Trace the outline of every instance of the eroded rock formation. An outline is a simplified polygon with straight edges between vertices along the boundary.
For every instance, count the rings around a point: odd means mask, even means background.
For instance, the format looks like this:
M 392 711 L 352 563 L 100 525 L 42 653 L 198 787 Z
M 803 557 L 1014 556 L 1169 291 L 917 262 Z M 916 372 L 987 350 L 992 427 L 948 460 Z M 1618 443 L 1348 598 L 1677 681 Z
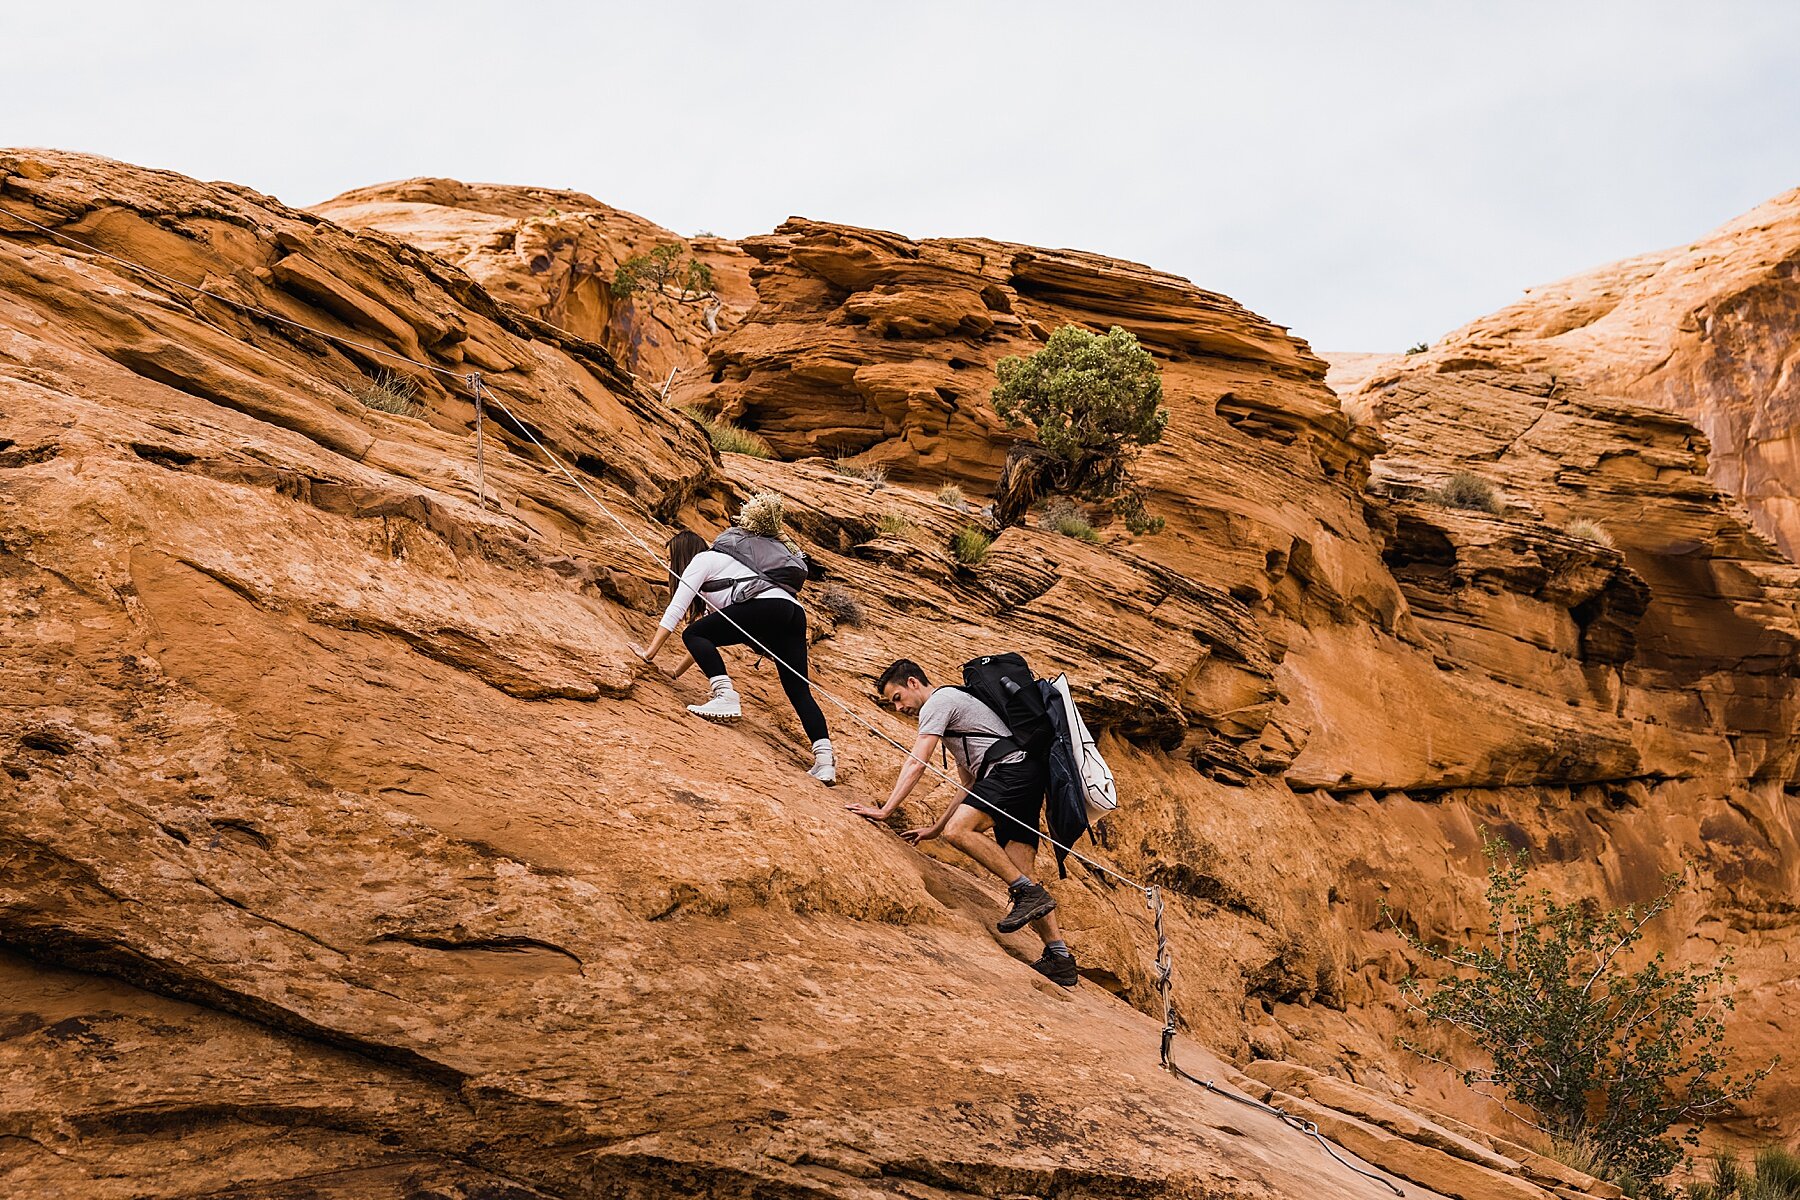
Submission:
M 687 238 L 578 192 L 430 179 L 414 179 L 352 190 L 310 210 L 353 229 L 378 230 L 415 245 L 464 270 L 493 295 L 578 336 L 605 345 L 626 368 L 660 391 L 673 371 L 701 369 L 706 341 L 735 325 L 754 296 L 749 283 L 750 260 L 731 241 L 705 234 Z M 672 244 L 711 268 L 717 297 L 662 295 L 647 290 L 622 298 L 611 291 L 616 272 L 622 262 Z
M 1723 489 L 1743 498 L 1758 528 L 1793 558 L 1800 553 L 1800 188 L 1771 200 L 1689 244 L 1624 260 L 1529 291 L 1519 302 L 1461 328 L 1403 366 L 1454 371 L 1478 367 L 1533 371 L 1580 385 L 1602 395 L 1633 399 L 1680 414 L 1702 430 L 1709 440 L 1711 474 Z
M 1158 1072 L 1148 924 L 1141 895 L 1077 868 L 1055 887 L 1089 979 L 1067 994 L 1030 972 L 1026 941 L 993 934 L 997 888 L 842 811 L 892 780 L 888 747 L 832 706 L 846 784 L 817 790 L 771 672 L 738 667 L 752 717 L 729 731 L 686 720 L 691 687 L 639 669 L 624 646 L 657 612 L 660 573 L 528 440 L 539 438 L 637 535 L 657 543 L 680 521 L 711 531 L 746 491 L 779 489 L 825 578 L 863 603 L 861 625 L 820 620 L 819 681 L 877 730 L 909 733 L 868 696 L 868 676 L 903 652 L 940 669 L 1002 644 L 1071 676 L 1129 796 L 1098 852 L 1169 892 L 1184 1062 L 1307 1116 L 1421 1196 L 1614 1194 L 1455 1117 L 1492 1118 L 1391 1047 L 1405 958 L 1378 905 L 1433 933 L 1471 924 L 1483 823 L 1532 846 L 1558 887 L 1630 899 L 1689 857 L 1698 883 L 1670 945 L 1740 955 L 1740 1056 L 1765 1056 L 1795 1003 L 1780 970 L 1795 949 L 1795 792 L 1794 573 L 1706 481 L 1701 439 L 1674 418 L 1504 372 L 1395 380 L 1375 403 L 1392 448 L 1341 411 L 1306 346 L 1223 298 L 1128 263 L 989 243 L 925 242 L 802 221 L 752 243 L 758 301 L 683 396 L 758 424 L 787 456 L 858 452 L 910 486 L 877 487 L 820 463 L 721 458 L 608 351 L 532 297 L 502 304 L 459 267 L 369 227 L 358 233 L 249 193 L 77 155 L 0 153 L 0 207 L 333 337 L 207 299 L 0 218 L 0 675 L 15 702 L 0 737 L 8 799 L 0 809 L 0 1179 L 24 1194 L 351 1196 L 958 1195 L 1380 1196 L 1280 1123 Z M 939 478 L 984 488 L 1007 440 L 985 402 L 988 366 L 1067 320 L 1129 327 L 1164 361 L 1171 434 L 1140 466 L 1167 533 L 1094 545 L 1017 527 L 973 570 L 946 550 L 970 512 L 933 499 Z M 1506 470 L 1503 518 L 1458 514 L 1414 499 L 1414 486 L 1482 454 Z M 379 350 L 419 359 L 420 419 L 369 411 L 354 393 L 391 362 Z M 1610 550 L 1554 529 L 1573 500 L 1636 530 Z M 486 430 L 485 506 L 476 499 L 469 371 L 503 404 Z M 1790 1133 L 1796 1075 L 1790 1066 L 1739 1125 Z

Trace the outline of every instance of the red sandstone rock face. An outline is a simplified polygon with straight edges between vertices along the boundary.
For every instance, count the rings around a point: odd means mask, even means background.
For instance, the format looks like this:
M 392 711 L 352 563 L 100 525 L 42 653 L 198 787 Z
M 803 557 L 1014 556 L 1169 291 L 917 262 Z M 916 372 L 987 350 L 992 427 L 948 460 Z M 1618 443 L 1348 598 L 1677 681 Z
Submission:
M 1126 325 L 1174 367 L 1189 365 L 1209 383 L 1234 368 L 1249 390 L 1222 402 L 1239 423 L 1258 424 L 1263 388 L 1279 388 L 1285 397 L 1309 391 L 1325 366 L 1284 331 L 1227 299 L 1152 269 L 1073 251 L 1053 251 L 976 239 L 912 241 L 897 235 L 794 219 L 770 235 L 741 243 L 756 262 L 757 302 L 738 329 L 708 347 L 713 378 L 684 385 L 680 393 L 760 431 L 783 457 L 852 456 L 910 480 L 950 479 L 987 490 L 1011 439 L 989 404 L 994 362 L 1009 354 L 1031 353 L 1060 324 Z M 1282 433 L 1342 468 L 1368 451 L 1344 445 L 1349 427 L 1330 404 L 1303 413 L 1276 400 Z
M 1476 366 L 1524 369 L 1556 375 L 1601 394 L 1629 398 L 1678 413 L 1702 429 L 1710 442 L 1712 475 L 1724 490 L 1742 497 L 1759 528 L 1792 558 L 1800 556 L 1800 188 L 1776 198 L 1685 246 L 1639 256 L 1526 292 L 1525 299 L 1446 336 L 1414 365 L 1456 370 Z
M 673 370 L 699 369 L 706 340 L 736 325 L 751 298 L 748 258 L 730 241 L 705 234 L 688 239 L 578 192 L 461 182 L 444 179 L 414 179 L 352 190 L 310 210 L 351 228 L 379 230 L 459 266 L 495 296 L 576 335 L 601 343 L 647 384 L 660 390 Z M 621 299 L 609 287 L 621 261 L 674 242 L 712 268 L 720 305 L 641 294 Z
M 0 237 L 0 674 L 17 707 L 0 737 L 10 796 L 0 811 L 0 1029 L 1 1179 L 26 1195 L 182 1196 L 239 1186 L 275 1196 L 810 1194 L 1383 1195 L 1274 1122 L 1157 1072 L 1149 932 L 1140 896 L 1075 869 L 1054 887 L 1090 980 L 1065 994 L 1026 969 L 1032 946 L 991 933 L 999 891 L 942 852 L 920 855 L 841 808 L 886 793 L 894 757 L 832 708 L 846 781 L 829 794 L 804 779 L 801 740 L 769 673 L 737 666 L 751 718 L 729 731 L 686 720 L 692 686 L 633 669 L 624 641 L 647 630 L 661 577 L 521 436 L 529 426 L 643 537 L 683 521 L 711 531 L 745 491 L 781 490 L 809 554 L 868 610 L 860 627 L 818 618 L 817 677 L 879 729 L 909 732 L 868 697 L 870 674 L 905 652 L 939 669 L 1001 645 L 1072 677 L 1131 801 L 1105 827 L 1107 860 L 1168 890 L 1185 1062 L 1291 1104 L 1426 1194 L 1544 1196 L 1577 1180 L 1417 1106 L 1470 1105 L 1391 1046 L 1406 963 L 1378 905 L 1435 934 L 1467 929 L 1479 883 L 1478 823 L 1518 832 L 1560 890 L 1626 900 L 1690 857 L 1698 886 L 1669 942 L 1679 951 L 1739 953 L 1743 1055 L 1763 1054 L 1793 1018 L 1782 965 L 1794 946 L 1793 580 L 1705 481 L 1700 439 L 1675 419 L 1501 373 L 1398 382 L 1376 402 L 1393 447 L 1365 488 L 1380 438 L 1343 415 L 1306 348 L 1237 306 L 1164 275 L 1091 256 L 792 223 L 757 246 L 758 309 L 719 344 L 702 398 L 763 423 L 791 455 L 820 449 L 781 398 L 780 370 L 831 361 L 837 385 L 801 377 L 820 429 L 860 429 L 902 482 L 879 489 L 818 463 L 720 459 L 596 344 L 560 334 L 444 263 L 376 231 L 350 232 L 250 193 L 68 154 L 0 154 L 0 203 L 98 245 L 358 342 L 359 351 L 203 300 L 37 235 Z M 1007 530 L 979 568 L 957 565 L 946 543 L 971 515 L 933 499 L 940 476 L 980 483 L 1005 449 L 978 376 L 1061 320 L 1126 324 L 1163 359 L 1173 421 L 1141 466 L 1167 533 L 1092 546 L 1031 528 Z M 369 346 L 481 373 L 519 421 L 487 430 L 489 508 L 473 503 L 471 409 L 457 380 L 427 381 L 422 421 L 363 410 L 350 391 L 385 362 Z M 1506 468 L 1506 519 L 1455 514 L 1409 499 L 1409 482 L 1486 455 Z M 872 418 L 858 382 L 947 377 L 957 398 Z M 1571 496 L 1636 531 L 1609 551 L 1548 526 Z M 1793 1066 L 1740 1125 L 1792 1132 Z M 1235 1077 L 1209 1054 L 1294 1063 Z

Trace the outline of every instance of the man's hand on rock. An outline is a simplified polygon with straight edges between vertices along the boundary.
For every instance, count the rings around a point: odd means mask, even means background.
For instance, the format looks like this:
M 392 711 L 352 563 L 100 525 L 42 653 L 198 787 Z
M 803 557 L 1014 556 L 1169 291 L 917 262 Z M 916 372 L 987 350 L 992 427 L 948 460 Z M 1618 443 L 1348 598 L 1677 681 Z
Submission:
M 892 810 L 884 807 L 878 807 L 862 803 L 854 803 L 845 806 L 848 812 L 873 820 L 884 820 Z
M 936 826 L 911 829 L 904 832 L 901 836 L 910 843 L 914 845 L 939 837 L 942 831 Z

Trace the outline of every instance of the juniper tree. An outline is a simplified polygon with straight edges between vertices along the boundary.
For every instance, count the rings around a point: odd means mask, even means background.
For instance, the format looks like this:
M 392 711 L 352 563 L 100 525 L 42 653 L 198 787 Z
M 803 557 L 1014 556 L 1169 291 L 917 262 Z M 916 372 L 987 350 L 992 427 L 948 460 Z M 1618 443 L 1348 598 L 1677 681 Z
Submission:
M 1160 442 L 1168 421 L 1157 364 L 1131 333 L 1116 325 L 1103 336 L 1070 324 L 1055 330 L 1043 348 L 1030 356 L 1009 356 L 998 362 L 992 398 L 997 412 L 1011 427 L 1032 423 L 1037 439 L 1013 447 L 999 486 L 998 515 L 1003 525 L 1015 522 L 1045 488 L 1090 499 L 1111 501 L 1133 532 L 1155 532 L 1163 520 L 1149 516 L 1128 468 L 1139 447 Z
M 695 303 L 713 296 L 715 285 L 711 266 L 691 254 L 683 260 L 684 248 L 679 242 L 661 244 L 648 252 L 627 258 L 617 266 L 611 286 L 613 295 L 623 298 L 646 292 L 681 303 Z

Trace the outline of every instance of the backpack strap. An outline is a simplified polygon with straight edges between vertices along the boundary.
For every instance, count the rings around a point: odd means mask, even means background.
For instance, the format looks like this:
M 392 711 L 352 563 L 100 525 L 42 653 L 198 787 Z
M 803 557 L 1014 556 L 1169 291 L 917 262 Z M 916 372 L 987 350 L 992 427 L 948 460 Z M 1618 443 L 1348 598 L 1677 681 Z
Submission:
M 999 760 L 1026 749 L 1018 741 L 1009 735 L 995 735 L 981 731 L 946 729 L 940 736 L 940 746 L 943 750 L 942 739 L 956 737 L 963 741 L 966 756 L 968 737 L 993 738 L 994 744 L 984 758 L 982 776 L 999 764 Z M 940 685 L 940 690 L 956 690 L 971 696 L 975 695 L 965 687 L 954 685 Z M 947 750 L 944 750 L 945 763 L 947 767 Z
M 774 580 L 727 548 L 721 550 L 715 546 L 709 548 L 730 558 L 739 565 L 752 573 L 752 579 L 711 580 L 701 585 L 699 592 L 712 593 L 749 585 L 757 585 L 743 597 L 746 602 L 770 588 L 777 588 L 798 600 L 798 593 Z

